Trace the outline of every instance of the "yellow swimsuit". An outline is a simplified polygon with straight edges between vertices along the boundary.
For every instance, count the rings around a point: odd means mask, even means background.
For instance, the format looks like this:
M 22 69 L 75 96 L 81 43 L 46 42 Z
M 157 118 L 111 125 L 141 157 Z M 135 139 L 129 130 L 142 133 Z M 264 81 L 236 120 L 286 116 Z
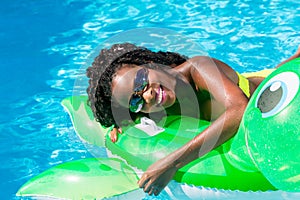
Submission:
M 250 95 L 250 91 L 249 80 L 246 78 L 253 77 L 264 77 L 264 78 L 274 71 L 276 69 L 266 69 L 264 70 L 263 70 L 255 72 L 251 72 L 240 74 L 237 72 L 236 72 L 238 76 L 239 80 L 238 85 L 240 88 L 249 99 Z

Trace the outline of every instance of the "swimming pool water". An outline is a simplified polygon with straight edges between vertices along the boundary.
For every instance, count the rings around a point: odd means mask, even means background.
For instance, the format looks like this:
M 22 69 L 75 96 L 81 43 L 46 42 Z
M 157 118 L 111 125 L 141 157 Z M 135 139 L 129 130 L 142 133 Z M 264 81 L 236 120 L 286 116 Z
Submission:
M 105 151 L 82 143 L 74 132 L 69 118 L 59 103 L 64 98 L 73 94 L 75 80 L 83 76 L 84 69 L 90 64 L 92 52 L 105 42 L 114 41 L 110 39 L 119 34 L 139 28 L 162 28 L 176 32 L 188 38 L 193 42 L 199 44 L 204 52 L 213 57 L 221 59 L 240 72 L 256 70 L 273 67 L 294 52 L 300 43 L 300 12 L 299 1 L 295 0 L 284 1 L 280 0 L 249 1 L 245 0 L 233 1 L 226 0 L 218 1 L 199 1 L 145 0 L 141 1 L 133 0 L 115 0 L 108 2 L 100 0 L 60 0 L 30 1 L 19 0 L 13 1 L 3 0 L 0 7 L 1 25 L 0 37 L 1 45 L 0 53 L 1 63 L 0 83 L 1 92 L 0 107 L 1 111 L 0 120 L 1 161 L 0 170 L 0 199 L 18 199 L 15 194 L 19 187 L 31 178 L 55 165 L 77 159 L 94 156 L 89 152 L 97 152 L 105 157 Z M 84 93 L 84 83 L 79 90 Z M 143 41 L 151 46 L 151 41 Z M 175 198 L 168 196 L 163 196 L 163 198 Z M 146 196 L 147 199 L 155 198 Z

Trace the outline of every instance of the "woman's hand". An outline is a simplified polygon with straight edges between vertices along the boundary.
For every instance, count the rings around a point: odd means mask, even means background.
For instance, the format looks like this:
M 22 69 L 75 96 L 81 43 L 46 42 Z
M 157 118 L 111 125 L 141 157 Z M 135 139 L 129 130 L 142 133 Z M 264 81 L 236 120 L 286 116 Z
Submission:
M 120 128 L 113 128 L 110 132 L 110 138 L 113 143 L 115 143 L 116 142 L 118 138 L 118 134 L 122 134 L 122 129 Z
M 144 192 L 148 193 L 149 195 L 153 194 L 157 196 L 171 180 L 178 169 L 170 163 L 174 163 L 167 157 L 164 158 L 151 165 L 147 170 L 142 176 L 140 180 L 138 182 L 140 188 L 143 188 Z

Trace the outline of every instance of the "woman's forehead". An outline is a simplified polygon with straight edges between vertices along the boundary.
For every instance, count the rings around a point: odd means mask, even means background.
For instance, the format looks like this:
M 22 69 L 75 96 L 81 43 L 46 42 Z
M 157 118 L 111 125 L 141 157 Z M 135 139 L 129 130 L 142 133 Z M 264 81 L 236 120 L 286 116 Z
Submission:
M 127 88 L 131 86 L 133 87 L 133 83 L 137 72 L 140 68 L 139 66 L 134 66 L 136 67 L 123 67 L 118 70 L 117 71 L 114 76 L 112 81 L 112 85 L 113 87 L 120 86 L 127 86 Z
M 133 92 L 134 81 L 136 74 L 137 70 L 141 68 L 142 67 L 137 66 L 135 67 L 123 67 L 121 68 L 116 72 L 114 77 L 112 81 L 112 94 L 113 100 L 117 101 L 120 104 L 124 106 L 128 106 L 128 104 L 130 97 Z

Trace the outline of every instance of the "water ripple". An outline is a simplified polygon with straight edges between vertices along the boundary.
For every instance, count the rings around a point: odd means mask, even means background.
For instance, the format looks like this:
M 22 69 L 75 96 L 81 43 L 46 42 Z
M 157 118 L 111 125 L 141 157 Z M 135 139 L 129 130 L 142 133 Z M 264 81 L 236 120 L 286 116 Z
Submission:
M 54 165 L 72 160 L 96 155 L 100 157 L 106 157 L 106 152 L 102 149 L 82 143 L 75 133 L 69 118 L 67 114 L 60 105 L 60 101 L 67 96 L 75 94 L 84 94 L 87 86 L 87 79 L 85 75 L 85 69 L 91 64 L 93 59 L 99 52 L 99 47 L 108 47 L 118 41 L 136 41 L 139 45 L 143 45 L 156 50 L 167 50 L 176 51 L 190 56 L 199 55 L 209 55 L 223 60 L 239 72 L 273 67 L 279 62 L 290 55 L 300 43 L 299 31 L 300 11 L 298 0 L 280 1 L 263 0 L 255 3 L 248 0 L 229 1 L 189 0 L 183 2 L 179 0 L 168 0 L 158 1 L 146 0 L 138 1 L 114 0 L 110 2 L 99 0 L 94 1 L 66 0 L 59 7 L 64 6 L 72 11 L 72 7 L 79 6 L 78 13 L 72 13 L 75 22 L 79 17 L 83 22 L 69 29 L 54 33 L 48 38 L 48 47 L 40 50 L 58 59 L 64 58 L 63 62 L 51 67 L 48 79 L 44 81 L 49 90 L 7 105 L 14 113 L 14 118 L 0 125 L 0 140 L 5 146 L 0 153 L 4 160 L 4 164 L 0 166 L 3 171 L 8 171 L 11 176 L 12 181 L 18 181 L 23 183 L 31 177 Z M 156 27 L 172 30 L 172 34 L 166 34 L 166 31 L 146 32 L 139 34 L 139 30 L 147 28 Z M 39 4 L 35 3 L 30 11 L 38 12 Z M 43 7 L 47 7 L 46 3 L 41 3 Z M 118 34 L 123 36 L 118 38 Z

